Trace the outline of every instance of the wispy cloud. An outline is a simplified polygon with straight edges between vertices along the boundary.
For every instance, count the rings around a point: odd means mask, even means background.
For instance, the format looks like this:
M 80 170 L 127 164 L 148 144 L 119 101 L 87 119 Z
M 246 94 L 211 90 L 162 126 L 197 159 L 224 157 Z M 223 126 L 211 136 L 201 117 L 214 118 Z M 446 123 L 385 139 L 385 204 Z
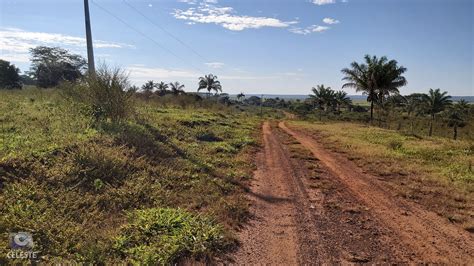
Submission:
M 327 24 L 336 24 L 340 23 L 340 21 L 332 18 L 327 17 L 323 19 L 323 22 Z
M 191 70 L 179 69 L 171 69 L 159 68 L 147 67 L 143 65 L 132 65 L 126 68 L 127 72 L 129 70 L 130 78 L 134 83 L 140 84 L 145 82 L 149 80 L 162 81 L 167 81 L 165 80 L 171 81 L 177 79 L 197 79 L 200 74 L 196 72 Z
M 29 49 L 40 45 L 53 46 L 58 46 L 75 49 L 87 47 L 85 38 L 55 33 L 36 32 L 28 31 L 16 28 L 0 28 L 0 43 L 2 58 L 15 62 L 28 62 L 28 57 Z M 130 48 L 134 46 L 121 43 L 94 40 L 94 48 L 123 48 L 127 47 Z
M 219 69 L 223 67 L 224 67 L 225 64 L 220 62 L 209 62 L 204 64 L 207 65 L 207 66 L 215 69 Z
M 314 25 L 312 25 L 305 28 L 300 28 L 298 27 L 292 28 L 288 31 L 298 34 L 305 35 L 313 33 L 321 33 L 326 31 L 330 29 L 330 27 L 326 26 Z
M 209 1 L 202 2 L 196 7 L 192 7 L 185 10 L 177 9 L 172 13 L 175 18 L 195 23 L 214 24 L 219 25 L 227 29 L 234 31 L 241 31 L 247 29 L 258 29 L 264 27 L 284 28 L 296 23 L 296 21 L 283 21 L 276 18 L 247 16 L 243 15 L 237 15 L 232 7 L 219 7 L 210 3 L 213 1 Z M 192 0 L 180 0 L 188 2 Z
M 323 5 L 332 4 L 336 3 L 336 0 L 312 0 L 311 2 L 314 4 L 319 5 Z

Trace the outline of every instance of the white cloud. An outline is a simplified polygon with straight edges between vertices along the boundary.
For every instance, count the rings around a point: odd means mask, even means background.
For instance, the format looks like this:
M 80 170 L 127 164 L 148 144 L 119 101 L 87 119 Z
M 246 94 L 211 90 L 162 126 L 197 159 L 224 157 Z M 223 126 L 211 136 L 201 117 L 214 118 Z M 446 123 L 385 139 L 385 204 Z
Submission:
M 340 23 L 340 21 L 332 18 L 327 17 L 323 19 L 323 22 L 327 24 L 336 24 Z
M 337 1 L 335 0 L 313 0 L 311 1 L 313 4 L 320 5 L 333 4 Z
M 225 64 L 220 62 L 208 62 L 210 63 L 205 63 L 205 65 L 207 65 L 209 67 L 216 69 L 218 69 L 222 68 Z
M 264 27 L 271 27 L 284 28 L 296 23 L 296 21 L 285 22 L 275 18 L 261 17 L 243 16 L 234 14 L 234 11 L 232 7 L 218 7 L 210 4 L 202 3 L 196 8 L 193 7 L 186 10 L 177 9 L 172 13 L 175 18 L 189 21 L 197 23 L 213 24 L 220 25 L 225 28 L 234 31 L 241 31 L 245 29 L 258 29 Z M 182 0 L 187 1 L 189 0 Z
M 0 28 L 0 40 L 1 54 L 2 58 L 15 62 L 28 62 L 29 53 L 29 49 L 42 45 L 51 46 L 60 46 L 65 48 L 74 49 L 82 48 L 86 47 L 86 40 L 82 37 L 78 37 L 55 33 L 36 32 L 26 31 L 15 28 Z M 98 40 L 94 40 L 94 48 L 116 48 L 133 47 L 132 45 Z
M 311 26 L 305 28 L 301 28 L 295 27 L 297 28 L 291 28 L 290 31 L 291 32 L 298 34 L 307 35 L 315 32 L 320 33 L 324 32 L 330 29 L 330 27 L 326 26 L 315 25 L 311 25 Z
M 177 79 L 193 79 L 197 80 L 200 75 L 199 73 L 189 70 L 177 69 L 153 68 L 147 67 L 143 65 L 135 64 L 137 65 L 132 65 L 126 68 L 130 75 L 130 79 L 135 83 L 140 84 L 145 82 L 149 80 L 162 81 L 169 80 L 169 81 Z
M 178 2 L 186 3 L 192 5 L 193 5 L 197 4 L 197 0 L 178 0 Z

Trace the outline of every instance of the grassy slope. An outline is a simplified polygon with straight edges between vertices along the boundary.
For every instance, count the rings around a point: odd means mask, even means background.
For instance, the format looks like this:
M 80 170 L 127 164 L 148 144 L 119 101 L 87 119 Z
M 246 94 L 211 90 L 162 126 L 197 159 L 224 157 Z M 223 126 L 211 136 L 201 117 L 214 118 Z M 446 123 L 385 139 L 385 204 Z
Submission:
M 454 222 L 460 223 L 467 228 L 472 228 L 474 224 L 474 203 L 473 199 L 474 189 L 474 144 L 470 141 L 454 141 L 449 139 L 436 137 L 419 139 L 414 137 L 401 134 L 395 131 L 349 123 L 324 123 L 292 122 L 292 125 L 307 130 L 320 137 L 321 142 L 334 151 L 345 153 L 349 158 L 368 171 L 381 177 L 392 185 L 401 196 L 417 201 Z
M 165 109 L 140 102 L 136 117 L 121 125 L 105 125 L 99 129 L 91 128 L 91 120 L 78 112 L 54 91 L 0 92 L 0 215 L 0 262 L 6 261 L 8 232 L 23 231 L 33 232 L 36 250 L 47 260 L 110 262 L 121 260 L 161 263 L 173 261 L 185 255 L 202 256 L 219 254 L 233 242 L 230 229 L 247 218 L 247 202 L 241 193 L 252 171 L 250 155 L 257 145 L 259 119 L 245 113 L 226 111 L 217 112 L 203 109 Z

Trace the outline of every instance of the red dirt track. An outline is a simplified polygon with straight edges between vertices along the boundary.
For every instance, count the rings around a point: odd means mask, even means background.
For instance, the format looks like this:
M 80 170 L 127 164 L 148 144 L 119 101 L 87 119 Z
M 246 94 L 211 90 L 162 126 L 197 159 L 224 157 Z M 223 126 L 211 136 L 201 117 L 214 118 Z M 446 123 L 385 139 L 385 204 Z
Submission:
M 309 134 L 289 127 L 283 122 L 273 126 L 267 121 L 263 125 L 263 135 L 264 149 L 257 157 L 257 169 L 251 188 L 250 197 L 252 201 L 251 211 L 255 217 L 249 225 L 240 232 L 241 247 L 234 255 L 234 262 L 238 264 L 286 264 L 284 265 L 331 263 L 419 263 L 474 264 L 474 238 L 471 234 L 452 224 L 434 213 L 425 210 L 420 206 L 397 197 L 376 177 L 365 173 L 357 166 L 342 155 L 326 150 Z M 294 155 L 289 147 L 294 142 L 313 154 L 312 158 L 301 159 Z M 308 169 L 308 162 L 313 163 L 319 172 L 317 178 Z

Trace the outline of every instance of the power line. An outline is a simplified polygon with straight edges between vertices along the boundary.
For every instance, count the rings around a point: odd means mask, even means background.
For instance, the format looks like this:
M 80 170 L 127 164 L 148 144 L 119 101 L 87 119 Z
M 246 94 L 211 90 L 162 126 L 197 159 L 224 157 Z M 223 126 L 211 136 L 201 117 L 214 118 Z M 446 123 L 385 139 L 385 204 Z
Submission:
M 137 13 L 147 20 L 149 22 L 160 29 L 172 38 L 188 49 L 203 60 L 207 62 L 209 60 L 207 60 L 199 53 L 189 45 L 184 42 L 176 36 L 167 30 L 162 26 L 156 23 L 142 12 L 132 5 L 125 0 L 123 0 L 123 3 L 130 7 L 132 9 Z
M 122 19 L 116 15 L 112 13 L 105 8 L 94 1 L 92 1 L 92 5 L 93 4 L 99 8 L 125 25 L 131 29 L 145 38 L 149 40 L 156 45 L 170 54 L 183 61 L 183 62 L 187 62 L 181 57 L 167 48 L 144 33 L 136 28 L 132 26 Z M 199 72 L 203 72 L 201 69 L 193 65 L 190 66 Z

